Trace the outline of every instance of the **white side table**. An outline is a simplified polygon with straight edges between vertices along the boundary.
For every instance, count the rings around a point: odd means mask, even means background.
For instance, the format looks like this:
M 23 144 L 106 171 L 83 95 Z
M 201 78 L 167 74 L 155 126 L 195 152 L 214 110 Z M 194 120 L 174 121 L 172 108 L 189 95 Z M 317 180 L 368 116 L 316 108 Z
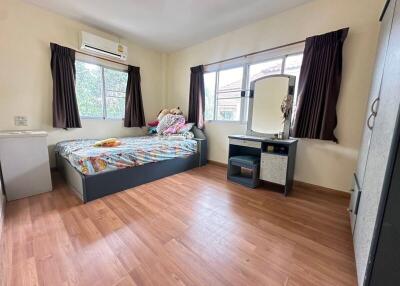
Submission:
M 7 200 L 14 200 L 50 191 L 52 190 L 52 185 L 50 171 L 49 159 L 47 145 L 47 133 L 43 131 L 9 131 L 0 133 L 0 161 L 2 173 L 2 179 L 4 184 Z

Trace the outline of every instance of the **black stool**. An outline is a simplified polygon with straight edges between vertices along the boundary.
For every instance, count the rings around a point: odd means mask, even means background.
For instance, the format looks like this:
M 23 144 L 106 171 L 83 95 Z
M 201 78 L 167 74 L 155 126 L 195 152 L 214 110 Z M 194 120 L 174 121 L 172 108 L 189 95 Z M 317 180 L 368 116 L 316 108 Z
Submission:
M 260 158 L 256 156 L 246 155 L 241 156 L 234 156 L 229 158 L 228 169 L 228 179 L 232 181 L 243 185 L 251 188 L 255 188 L 258 186 L 259 182 L 260 162 Z M 241 173 L 241 168 L 245 168 L 251 170 L 252 174 L 250 176 Z

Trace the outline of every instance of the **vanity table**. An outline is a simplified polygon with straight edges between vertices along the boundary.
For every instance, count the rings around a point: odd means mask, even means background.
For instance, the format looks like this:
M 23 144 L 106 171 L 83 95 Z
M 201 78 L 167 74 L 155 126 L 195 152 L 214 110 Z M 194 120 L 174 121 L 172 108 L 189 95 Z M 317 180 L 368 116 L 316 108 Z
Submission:
M 296 154 L 297 144 L 297 139 L 292 139 L 282 140 L 265 138 L 261 137 L 242 135 L 231 135 L 229 138 L 229 158 L 237 156 L 249 156 L 258 157 L 260 161 L 260 167 L 258 176 L 260 180 L 266 181 L 284 186 L 284 194 L 286 196 L 293 186 L 293 180 Z M 230 180 L 238 182 L 234 175 L 229 178 Z
M 289 192 L 293 185 L 293 180 L 294 174 L 297 143 L 297 139 L 289 139 L 289 133 L 291 121 L 293 99 L 295 87 L 295 77 L 290 75 L 272 75 L 259 78 L 251 82 L 250 89 L 248 118 L 246 135 L 229 135 L 228 179 L 235 182 L 251 188 L 255 188 L 259 185 L 260 181 L 265 181 L 277 184 L 283 186 L 285 197 Z M 248 172 L 243 172 L 243 170 L 248 170 Z

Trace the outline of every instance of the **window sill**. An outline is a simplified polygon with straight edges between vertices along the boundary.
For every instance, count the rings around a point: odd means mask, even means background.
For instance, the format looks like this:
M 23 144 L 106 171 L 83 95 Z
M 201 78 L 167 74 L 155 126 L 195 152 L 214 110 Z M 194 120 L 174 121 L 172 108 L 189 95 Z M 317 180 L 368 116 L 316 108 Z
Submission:
M 80 117 L 80 119 L 85 120 L 97 120 L 112 121 L 122 121 L 125 119 L 123 118 L 111 118 L 95 117 Z
M 243 125 L 247 125 L 247 121 L 238 121 L 222 120 L 206 120 L 205 123 L 208 124 L 215 124 L 213 123 L 222 124 L 230 124 Z

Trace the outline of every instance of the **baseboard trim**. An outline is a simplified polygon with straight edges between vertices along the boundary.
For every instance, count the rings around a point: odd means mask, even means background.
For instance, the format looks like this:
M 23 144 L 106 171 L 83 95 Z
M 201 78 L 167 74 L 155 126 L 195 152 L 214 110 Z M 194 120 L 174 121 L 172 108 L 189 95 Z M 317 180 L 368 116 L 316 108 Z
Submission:
M 346 192 L 334 189 L 321 186 L 304 182 L 295 180 L 294 183 L 294 187 L 297 187 L 315 191 L 325 192 L 328 193 L 335 193 L 335 195 L 337 195 L 341 197 L 350 198 L 351 194 L 348 192 Z
M 295 180 L 294 183 L 294 187 L 297 187 L 315 191 L 320 191 L 330 193 L 334 193 L 341 197 L 350 198 L 351 194 L 348 192 L 346 192 L 330 188 L 324 187 L 317 185 L 304 182 Z M 208 160 L 208 164 L 211 164 L 216 166 L 228 168 L 226 163 L 217 162 L 219 161 Z
M 226 167 L 229 166 L 225 163 L 223 163 L 216 161 L 208 160 L 208 164 L 216 165 L 217 166 L 222 167 Z

